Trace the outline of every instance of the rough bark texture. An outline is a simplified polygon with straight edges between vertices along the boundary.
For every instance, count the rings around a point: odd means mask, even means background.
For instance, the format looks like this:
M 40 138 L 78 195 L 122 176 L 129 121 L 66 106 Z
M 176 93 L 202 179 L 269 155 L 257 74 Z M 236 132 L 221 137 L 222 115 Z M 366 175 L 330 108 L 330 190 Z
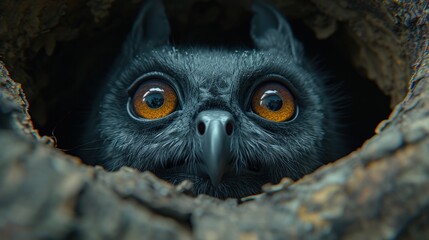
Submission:
M 43 47 L 47 55 L 52 54 L 58 41 L 72 40 L 100 28 L 109 28 L 114 19 L 133 11 L 136 5 L 130 2 L 98 1 L 25 1 L 6 1 L 0 2 L 0 52 L 11 74 L 7 71 L 4 62 L 0 64 L 0 239 L 9 239 L 222 239 L 426 239 L 429 235 L 429 78 L 429 13 L 427 1 L 406 1 L 388 0 L 372 2 L 364 1 L 326 1 L 312 0 L 299 5 L 300 1 L 274 1 L 288 16 L 301 19 L 314 29 L 320 38 L 326 37 L 340 25 L 346 31 L 353 48 L 349 48 L 353 63 L 363 71 L 391 96 L 396 106 L 389 119 L 379 125 L 376 135 L 356 151 L 344 158 L 324 167 L 293 184 L 286 180 L 278 185 L 264 187 L 265 194 L 240 200 L 231 199 L 224 201 L 205 196 L 194 198 L 187 195 L 188 183 L 175 187 L 161 181 L 151 174 L 124 168 L 117 172 L 107 172 L 100 168 L 82 165 L 79 159 L 68 155 L 53 147 L 51 138 L 41 137 L 33 128 L 28 111 L 28 102 L 18 82 L 25 84 L 29 90 L 29 101 L 33 101 L 46 84 L 34 82 L 27 71 Z M 167 7 L 180 19 L 179 13 L 189 11 L 171 1 Z M 244 7 L 249 2 L 242 1 Z

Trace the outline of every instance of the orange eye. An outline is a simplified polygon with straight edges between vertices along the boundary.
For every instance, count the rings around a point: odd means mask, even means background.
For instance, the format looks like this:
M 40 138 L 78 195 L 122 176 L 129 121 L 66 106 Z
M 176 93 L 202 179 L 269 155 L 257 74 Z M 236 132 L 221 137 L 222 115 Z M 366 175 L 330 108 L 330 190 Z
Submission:
M 148 119 L 158 119 L 166 116 L 172 113 L 176 108 L 178 103 L 178 99 L 176 93 L 171 86 L 161 81 L 152 80 L 142 83 L 134 94 L 132 101 L 132 105 L 134 110 L 134 113 L 143 118 Z
M 263 84 L 257 88 L 252 97 L 251 106 L 254 112 L 260 116 L 268 120 L 276 122 L 283 122 L 289 120 L 293 117 L 296 110 L 296 107 L 294 99 L 291 93 L 286 86 L 279 83 L 273 82 Z

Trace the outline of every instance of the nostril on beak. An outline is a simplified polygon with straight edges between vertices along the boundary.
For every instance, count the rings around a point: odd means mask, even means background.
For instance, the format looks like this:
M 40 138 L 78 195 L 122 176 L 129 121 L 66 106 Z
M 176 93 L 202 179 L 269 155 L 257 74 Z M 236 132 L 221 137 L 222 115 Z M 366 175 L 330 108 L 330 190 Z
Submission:
M 205 135 L 204 134 L 206 130 L 206 127 L 204 123 L 204 121 L 203 123 L 202 121 L 198 123 L 197 126 L 198 133 L 201 135 Z
M 232 135 L 234 126 L 232 122 L 233 121 L 228 121 L 225 127 L 227 135 L 230 136 Z

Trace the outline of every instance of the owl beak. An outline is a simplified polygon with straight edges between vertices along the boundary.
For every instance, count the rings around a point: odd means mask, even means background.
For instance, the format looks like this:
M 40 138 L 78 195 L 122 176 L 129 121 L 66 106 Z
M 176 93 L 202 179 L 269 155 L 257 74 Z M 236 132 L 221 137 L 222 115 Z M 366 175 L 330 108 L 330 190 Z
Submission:
M 232 157 L 231 144 L 231 136 L 234 128 L 233 117 L 229 112 L 218 110 L 208 110 L 200 113 L 197 118 L 197 130 L 201 142 L 203 163 L 204 167 L 202 167 L 203 171 L 208 175 L 213 186 L 217 187 L 220 183 L 231 162 Z

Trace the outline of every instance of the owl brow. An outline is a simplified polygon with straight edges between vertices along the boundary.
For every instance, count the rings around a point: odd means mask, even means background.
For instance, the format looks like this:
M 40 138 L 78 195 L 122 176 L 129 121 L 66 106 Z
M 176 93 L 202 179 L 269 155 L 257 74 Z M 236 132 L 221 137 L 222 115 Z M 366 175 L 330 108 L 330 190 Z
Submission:
M 168 74 L 169 75 L 175 78 L 179 77 L 178 75 L 177 77 L 178 70 L 173 68 L 173 64 L 171 64 L 164 59 L 154 56 L 149 58 L 145 59 L 143 64 L 139 63 L 140 69 L 140 71 L 148 72 L 153 71 L 157 71 Z
M 171 56 L 164 56 L 161 55 L 157 56 L 153 56 L 150 60 L 146 62 L 145 71 L 158 71 L 166 74 L 170 76 L 179 89 L 177 89 L 181 94 L 183 98 L 186 98 L 187 93 L 192 92 L 194 88 L 198 87 L 194 82 L 189 80 L 189 74 L 190 70 L 188 69 L 186 64 L 177 64 L 177 60 L 182 63 L 184 62 L 179 59 L 172 59 Z
M 262 78 L 263 77 L 270 74 L 278 74 L 283 76 L 286 77 L 290 76 L 290 73 L 285 72 L 284 67 L 283 68 L 275 65 L 271 63 L 269 64 L 253 66 L 250 66 L 243 70 L 238 73 L 239 77 L 238 86 L 241 88 L 250 88 L 257 80 Z

